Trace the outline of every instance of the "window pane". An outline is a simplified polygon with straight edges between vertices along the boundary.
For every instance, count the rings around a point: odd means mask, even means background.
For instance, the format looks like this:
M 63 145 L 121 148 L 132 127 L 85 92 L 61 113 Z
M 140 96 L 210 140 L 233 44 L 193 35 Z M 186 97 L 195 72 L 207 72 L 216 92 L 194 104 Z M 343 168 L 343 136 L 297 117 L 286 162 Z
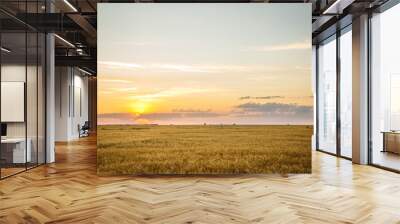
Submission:
M 38 60 L 37 53 L 37 40 L 38 40 L 36 32 L 27 32 L 27 45 L 28 51 L 27 60 L 27 79 L 26 83 L 27 89 L 26 99 L 27 107 L 27 139 L 31 153 L 29 154 L 30 158 L 27 164 L 28 168 L 33 167 L 37 165 L 37 156 L 38 158 L 37 149 L 37 141 L 38 123 L 37 116 L 38 118 L 37 97 L 37 90 L 38 92 L 37 83 L 38 79 L 37 75 L 38 71 L 37 64 Z
M 371 116 L 372 124 L 372 163 L 393 169 L 400 170 L 400 107 L 399 103 L 400 95 L 400 65 L 398 55 L 400 51 L 400 34 L 396 28 L 400 22 L 400 5 L 397 5 L 392 8 L 380 14 L 375 15 L 372 19 L 372 66 L 372 100 L 371 98 L 372 110 Z
M 325 151 L 332 153 L 336 153 L 336 42 L 334 36 L 331 41 L 319 46 L 318 51 L 318 116 L 318 149 Z
M 25 170 L 26 161 L 30 161 L 30 152 L 29 144 L 26 144 L 26 131 L 25 108 L 26 74 L 26 32 L 18 32 L 14 33 L 1 33 L 1 47 L 8 50 L 1 50 L 2 57 L 1 58 L 1 121 L 2 127 L 1 152 L 1 172 L 2 178 Z
M 1 114 L 2 134 L 2 138 L 0 146 L 0 177 L 2 178 L 25 170 L 45 161 L 45 71 L 44 67 L 45 63 L 45 35 L 30 27 L 25 25 L 16 19 L 0 11 L 0 16 L 5 23 L 2 23 L 0 29 L 1 59 L 0 63 L 1 69 L 1 104 L 0 108 Z M 21 17 L 25 13 L 44 13 L 45 0 L 34 1 L 0 1 L 0 7 L 7 8 L 10 13 Z M 28 20 L 34 23 L 35 15 Z
M 352 34 L 351 30 L 341 35 L 340 40 L 340 110 L 341 132 L 341 155 L 347 157 L 352 158 Z
M 38 43 L 38 100 L 38 164 L 42 164 L 45 163 L 45 56 L 46 58 L 45 49 L 45 36 L 43 33 L 39 33 L 38 38 L 39 38 Z

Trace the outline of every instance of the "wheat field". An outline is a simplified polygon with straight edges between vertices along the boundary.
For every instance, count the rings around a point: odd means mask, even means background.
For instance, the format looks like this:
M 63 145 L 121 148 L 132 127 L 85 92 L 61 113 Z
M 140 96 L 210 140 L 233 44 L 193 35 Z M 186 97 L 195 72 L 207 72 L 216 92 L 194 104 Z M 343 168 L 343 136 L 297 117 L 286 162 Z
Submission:
M 182 174 L 241 174 L 250 173 L 254 174 L 269 173 L 278 173 L 282 174 L 293 173 L 311 173 L 311 144 L 312 126 L 290 125 L 195 125 L 188 126 L 172 125 L 108 125 L 98 127 L 97 141 L 98 146 L 97 159 L 97 169 L 99 175 Z

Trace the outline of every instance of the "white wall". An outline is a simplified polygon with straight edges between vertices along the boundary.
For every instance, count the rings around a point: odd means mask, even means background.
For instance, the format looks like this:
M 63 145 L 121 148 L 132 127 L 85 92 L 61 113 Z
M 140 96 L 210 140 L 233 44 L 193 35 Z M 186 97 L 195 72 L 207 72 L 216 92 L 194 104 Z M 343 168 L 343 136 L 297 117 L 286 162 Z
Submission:
M 55 141 L 68 141 L 79 138 L 78 125 L 82 126 L 86 120 L 88 122 L 88 78 L 81 72 L 75 68 L 69 67 L 56 67 L 55 98 Z
M 72 126 L 71 135 L 75 137 L 73 138 L 79 137 L 78 126 L 78 125 L 82 126 L 85 122 L 86 121 L 88 121 L 88 78 L 80 75 L 83 73 L 78 73 L 80 74 L 76 75 L 76 71 L 75 69 L 74 81 L 73 86 L 74 84 L 74 96 L 72 96 L 74 99 L 74 108 L 73 106 L 72 111 L 71 128 Z
M 69 68 L 65 67 L 56 67 L 55 70 L 55 128 L 55 141 L 67 141 L 68 139 L 69 126 L 68 122 L 69 112 L 69 94 L 68 96 L 70 81 Z

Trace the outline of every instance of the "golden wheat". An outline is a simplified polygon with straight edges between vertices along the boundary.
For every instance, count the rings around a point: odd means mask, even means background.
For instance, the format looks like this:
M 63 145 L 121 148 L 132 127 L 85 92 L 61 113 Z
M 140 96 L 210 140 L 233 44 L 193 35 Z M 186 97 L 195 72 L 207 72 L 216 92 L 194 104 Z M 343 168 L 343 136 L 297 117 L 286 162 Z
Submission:
M 283 125 L 279 126 L 271 125 L 197 125 L 186 126 L 172 125 L 166 126 L 136 125 L 98 126 L 98 151 L 97 155 L 98 171 L 99 175 L 144 174 L 230 174 L 253 173 L 311 173 L 311 142 L 312 126 L 290 125 Z

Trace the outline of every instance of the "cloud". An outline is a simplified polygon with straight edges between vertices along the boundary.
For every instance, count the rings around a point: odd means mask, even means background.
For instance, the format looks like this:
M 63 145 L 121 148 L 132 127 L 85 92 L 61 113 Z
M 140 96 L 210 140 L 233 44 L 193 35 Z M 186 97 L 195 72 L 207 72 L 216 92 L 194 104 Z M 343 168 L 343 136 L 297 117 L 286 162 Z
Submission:
M 98 117 L 99 125 L 121 124 L 125 125 L 144 124 L 201 124 L 205 123 L 210 124 L 232 123 L 243 124 L 311 124 L 313 120 L 313 107 L 304 105 L 276 103 L 246 103 L 235 106 L 231 112 L 216 112 L 211 110 L 191 109 L 176 109 L 169 112 L 158 112 L 143 114 L 119 113 L 99 114 Z
M 174 119 L 191 118 L 203 118 L 218 117 L 224 115 L 222 114 L 221 114 L 209 111 L 205 111 L 207 112 L 173 112 L 155 113 L 151 113 L 138 115 L 138 118 L 152 120 L 169 120 L 173 121 Z
M 125 48 L 133 46 L 134 47 L 149 47 L 147 46 L 157 47 L 166 46 L 159 42 L 153 41 L 117 41 L 110 44 L 117 46 L 115 47 L 121 47 Z
M 98 114 L 98 121 L 99 125 L 122 124 L 127 125 L 157 123 L 161 122 L 162 123 L 173 123 L 179 120 L 185 119 L 194 120 L 198 119 L 198 120 L 202 121 L 207 118 L 215 118 L 220 117 L 226 115 L 221 113 L 212 112 L 211 110 L 199 110 L 190 109 L 186 110 L 176 110 L 180 112 L 163 112 L 157 113 L 139 114 L 137 115 L 129 113 L 114 113 Z
M 228 64 L 220 65 L 194 64 L 180 64 L 160 63 L 144 64 L 119 62 L 115 61 L 99 61 L 100 69 L 103 66 L 110 69 L 138 70 L 151 70 L 155 72 L 171 72 L 194 73 L 219 73 L 234 72 L 238 73 L 249 72 L 255 72 L 278 71 L 287 70 L 287 68 L 277 67 L 273 66 L 257 65 L 232 65 Z
M 133 82 L 129 80 L 117 79 L 105 79 L 101 78 L 97 80 L 100 82 L 107 83 L 124 84 L 129 84 L 133 83 Z
M 136 120 L 135 115 L 128 113 L 108 113 L 106 114 L 98 114 L 98 124 L 100 125 L 119 124 L 125 124 L 130 125 L 137 124 Z
M 140 95 L 134 95 L 129 97 L 134 99 L 141 100 L 153 100 L 163 98 L 178 96 L 182 95 L 186 95 L 191 94 L 209 92 L 216 91 L 218 90 L 213 89 L 209 89 L 191 88 L 173 88 L 161 91 L 155 93 Z
M 126 87 L 124 88 L 114 88 L 110 89 L 110 91 L 117 92 L 129 92 L 137 90 L 137 88 L 135 87 Z
M 284 116 L 303 117 L 312 118 L 313 114 L 313 107 L 304 105 L 293 104 L 275 103 L 246 103 L 244 104 L 240 104 L 235 108 L 240 109 L 235 111 L 238 115 L 248 115 L 250 114 L 264 116 L 262 115 L 277 116 Z
M 119 43 L 122 45 L 126 47 L 125 45 L 138 46 L 161 46 L 161 44 L 156 42 L 143 41 L 141 42 L 127 42 Z
M 310 71 L 312 70 L 311 66 L 295 66 L 296 71 L 297 70 Z
M 133 81 L 120 79 L 101 79 L 101 78 L 97 80 L 100 82 L 99 85 L 100 88 L 99 93 L 105 94 L 120 93 L 127 92 L 131 92 L 137 90 L 137 88 L 133 85 Z
M 132 69 L 143 68 L 143 66 L 139 64 L 132 63 L 128 63 L 112 61 L 98 61 L 98 64 L 104 66 L 106 66 L 112 68 L 127 68 Z
M 240 100 L 261 100 L 278 99 L 304 99 L 313 98 L 315 97 L 311 95 L 309 96 L 254 96 L 243 96 L 238 99 Z
M 302 99 L 306 98 L 304 99 L 310 98 L 314 98 L 314 96 L 312 95 L 308 95 L 310 96 L 295 96 L 291 98 L 297 98 Z
M 107 90 L 99 90 L 98 93 L 103 94 L 111 94 L 115 92 L 108 90 Z
M 265 99 L 275 99 L 284 98 L 284 96 L 266 96 L 256 97 L 248 96 L 244 96 L 239 98 L 241 100 L 256 99 L 254 100 Z
M 151 66 L 152 68 L 162 70 L 165 72 L 170 71 L 186 72 L 195 73 L 218 73 L 218 71 L 210 69 L 205 66 L 195 66 L 191 65 L 175 64 L 156 64 Z
M 173 109 L 172 112 L 183 113 L 198 113 L 211 112 L 211 109 L 204 110 L 196 109 Z
M 246 50 L 248 51 L 269 52 L 279 51 L 298 50 L 302 50 L 311 49 L 311 43 L 308 41 L 303 41 L 305 42 L 300 42 L 281 44 L 275 45 L 259 46 L 251 47 Z
M 251 72 L 272 71 L 280 71 L 284 69 L 280 67 L 260 65 L 232 65 L 228 64 L 220 65 L 198 65 L 176 64 L 153 64 L 148 67 L 154 69 L 163 70 L 164 72 L 171 71 L 185 72 L 202 73 L 228 73 L 226 72 L 235 73 Z

